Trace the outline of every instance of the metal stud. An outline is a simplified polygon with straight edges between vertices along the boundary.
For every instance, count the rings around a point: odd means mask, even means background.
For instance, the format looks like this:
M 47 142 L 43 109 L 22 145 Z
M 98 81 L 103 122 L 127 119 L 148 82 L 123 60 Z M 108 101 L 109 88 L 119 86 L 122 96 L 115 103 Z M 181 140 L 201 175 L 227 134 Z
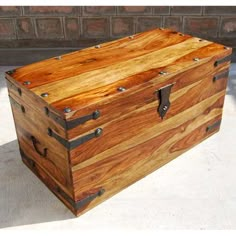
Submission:
M 122 92 L 126 90 L 126 88 L 124 87 L 120 87 L 116 89 L 120 92 Z
M 11 70 L 7 72 L 6 73 L 10 75 L 11 75 L 17 71 L 14 69 L 12 70 Z
M 164 71 L 160 71 L 159 74 L 162 75 L 166 75 L 168 73 Z
M 43 93 L 42 92 L 41 97 L 48 97 L 49 94 L 47 93 Z
M 101 48 L 101 46 L 100 45 L 96 45 L 95 48 Z
M 134 37 L 133 35 L 128 37 L 131 39 L 135 38 Z
M 166 105 L 162 108 L 165 112 L 166 111 L 168 107 Z
M 161 28 L 158 29 L 163 30 L 165 29 L 161 27 Z
M 199 61 L 201 59 L 197 58 L 193 58 L 193 61 Z
M 30 85 L 32 83 L 29 81 L 25 81 L 24 80 L 23 85 Z
M 97 110 L 93 112 L 93 119 L 96 119 L 100 117 L 100 112 L 101 111 Z
M 101 128 L 99 128 L 95 130 L 95 137 L 98 137 L 102 135 L 103 129 Z
M 181 36 L 184 36 L 184 34 L 182 33 L 178 34 Z
M 100 189 L 98 193 L 98 196 L 100 196 L 104 194 L 105 190 L 104 189 Z
M 225 45 L 224 49 L 229 50 L 230 48 L 226 46 Z
M 55 56 L 55 59 L 60 60 L 63 58 L 61 56 L 57 56 L 56 58 Z
M 72 111 L 71 108 L 67 107 L 65 109 L 64 107 L 64 112 L 67 113 L 71 112 Z
M 203 39 L 199 39 L 199 42 L 205 41 Z

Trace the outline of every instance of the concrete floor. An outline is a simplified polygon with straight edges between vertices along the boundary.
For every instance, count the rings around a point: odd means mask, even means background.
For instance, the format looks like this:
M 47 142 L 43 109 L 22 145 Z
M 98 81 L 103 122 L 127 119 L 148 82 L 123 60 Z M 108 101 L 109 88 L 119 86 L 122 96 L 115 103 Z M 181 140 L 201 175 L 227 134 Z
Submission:
M 236 171 L 236 64 L 231 65 L 230 78 L 226 98 L 222 126 L 220 132 L 157 171 L 136 183 L 79 218 L 74 218 L 70 212 L 21 162 L 12 115 L 6 89 L 3 72 L 16 67 L 0 67 L 0 99 L 1 103 L 0 132 L 0 228 L 13 227 L 17 229 L 54 229 L 61 230 L 65 229 L 76 230 L 143 230 L 170 229 L 236 229 L 236 189 L 235 185 Z

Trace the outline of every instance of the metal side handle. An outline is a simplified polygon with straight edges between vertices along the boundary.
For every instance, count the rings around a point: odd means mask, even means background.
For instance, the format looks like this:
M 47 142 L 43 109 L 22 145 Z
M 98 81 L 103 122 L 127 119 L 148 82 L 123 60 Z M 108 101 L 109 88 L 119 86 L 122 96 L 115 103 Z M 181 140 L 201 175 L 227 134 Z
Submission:
M 47 148 L 44 148 L 42 153 L 41 151 L 40 151 L 37 146 L 38 145 L 36 144 L 40 142 L 38 141 L 37 140 L 34 136 L 31 136 L 31 140 L 33 144 L 35 150 L 40 156 L 45 157 L 47 156 Z

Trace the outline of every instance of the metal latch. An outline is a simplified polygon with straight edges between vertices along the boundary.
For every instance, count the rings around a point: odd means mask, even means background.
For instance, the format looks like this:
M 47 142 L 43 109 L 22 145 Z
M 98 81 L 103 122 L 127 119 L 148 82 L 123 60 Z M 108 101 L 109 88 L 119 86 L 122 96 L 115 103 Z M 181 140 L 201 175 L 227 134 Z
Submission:
M 156 91 L 157 93 L 157 97 L 158 97 L 160 101 L 159 106 L 157 109 L 157 111 L 160 115 L 162 119 L 163 119 L 167 112 L 170 107 L 170 103 L 169 98 L 170 97 L 171 89 L 174 84 L 170 84 L 168 85 L 167 85 L 163 87 Z

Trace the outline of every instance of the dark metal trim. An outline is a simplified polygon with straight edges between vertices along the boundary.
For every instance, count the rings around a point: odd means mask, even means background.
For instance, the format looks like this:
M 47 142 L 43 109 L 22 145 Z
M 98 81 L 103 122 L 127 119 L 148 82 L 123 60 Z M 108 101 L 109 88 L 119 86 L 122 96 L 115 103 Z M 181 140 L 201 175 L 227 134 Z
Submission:
M 52 112 L 46 107 L 45 106 L 45 111 L 46 115 L 53 119 L 55 121 L 59 124 L 65 129 L 68 130 L 73 128 L 86 122 L 87 121 L 94 119 L 94 120 L 100 117 L 100 112 L 101 111 L 97 110 L 90 114 L 73 120 L 67 121 L 64 119 L 63 119 L 56 114 Z
M 22 90 L 16 86 L 16 85 L 12 83 L 8 80 L 6 79 L 8 87 L 12 88 L 13 89 L 18 92 L 18 93 L 21 97 L 22 93 Z
M 97 197 L 101 196 L 105 191 L 104 189 L 100 189 L 98 192 L 91 194 L 84 198 L 78 201 L 75 201 L 68 196 L 63 190 L 60 189 L 62 188 L 57 187 L 56 190 L 68 203 L 69 201 L 69 203 L 74 209 L 78 210 L 84 206 L 89 203 Z
M 215 67 L 225 62 L 230 61 L 231 61 L 231 54 L 227 56 L 216 61 L 215 61 L 214 65 Z
M 170 97 L 171 89 L 173 85 L 174 84 L 170 84 L 168 85 L 167 85 L 163 87 L 158 90 L 157 91 L 157 96 L 158 96 L 160 101 L 159 106 L 157 109 L 157 111 L 160 115 L 162 119 L 164 118 L 165 114 L 166 114 L 170 107 L 170 103 L 169 98 Z
M 75 201 L 66 193 L 58 186 L 52 188 L 52 187 L 48 185 L 48 184 L 42 177 L 35 169 L 35 166 L 37 170 L 37 167 L 35 161 L 28 157 L 20 147 L 20 151 L 22 159 L 27 162 L 27 164 L 34 170 L 32 170 L 46 185 L 52 191 L 58 196 L 59 195 L 66 201 L 76 210 L 78 210 L 90 203 L 93 200 L 98 197 L 99 197 L 104 194 L 105 190 L 106 189 L 100 188 L 97 192 L 89 194 L 88 196 L 78 201 Z M 55 184 L 56 186 L 56 183 Z
M 19 109 L 24 113 L 25 113 L 25 109 L 23 105 L 22 105 L 17 102 L 9 95 L 9 97 L 10 103 Z
M 16 72 L 16 69 L 12 69 L 14 70 L 10 70 L 6 72 L 8 75 L 11 75 Z
M 20 152 L 22 159 L 26 160 L 24 161 L 28 161 L 27 162 L 31 167 L 32 168 L 36 167 L 35 166 L 35 161 L 30 158 L 27 156 L 25 154 L 21 148 L 20 149 Z
M 219 120 L 217 121 L 211 125 L 207 126 L 206 131 L 207 132 L 211 131 L 216 128 L 220 126 L 221 122 L 221 120 Z
M 228 78 L 229 71 L 228 70 L 223 72 L 219 74 L 218 74 L 213 77 L 213 82 L 214 82 L 220 79 L 227 78 Z
M 52 129 L 48 128 L 48 135 L 55 138 L 58 141 L 69 150 L 71 150 L 88 141 L 93 138 L 101 136 L 103 131 L 102 128 L 99 128 L 94 131 L 94 132 L 81 137 L 75 140 L 71 141 L 66 140 L 55 133 Z
M 31 136 L 31 140 L 33 144 L 35 151 L 41 156 L 45 158 L 47 155 L 47 148 L 44 148 L 42 153 L 41 151 L 40 151 L 37 146 L 37 142 L 38 143 L 40 142 L 33 136 Z

